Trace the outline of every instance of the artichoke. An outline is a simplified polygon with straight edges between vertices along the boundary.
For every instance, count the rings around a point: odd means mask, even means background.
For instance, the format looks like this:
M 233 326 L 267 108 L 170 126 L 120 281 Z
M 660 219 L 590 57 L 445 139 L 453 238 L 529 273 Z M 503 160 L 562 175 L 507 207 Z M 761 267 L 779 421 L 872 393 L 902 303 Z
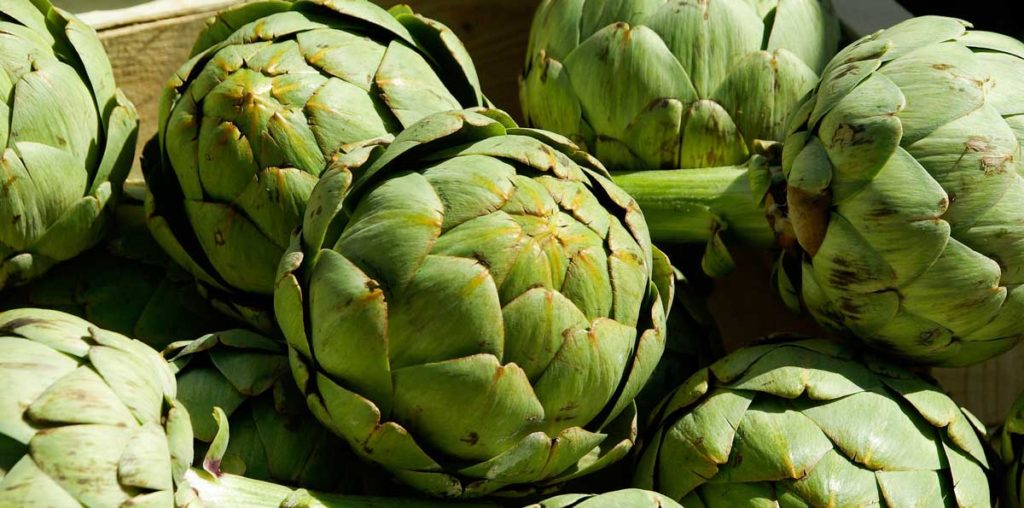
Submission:
M 664 315 L 672 297 L 672 272 L 666 257 L 651 246 L 643 217 L 631 198 L 610 182 L 600 164 L 558 134 L 518 128 L 503 112 L 487 110 L 438 113 L 403 131 L 386 150 L 370 146 L 340 159 L 315 187 L 303 225 L 282 260 L 275 302 L 276 314 L 291 348 L 292 370 L 314 414 L 362 456 L 376 462 L 413 487 L 437 496 L 474 497 L 502 490 L 511 494 L 543 488 L 603 467 L 623 457 L 634 443 L 636 422 L 633 400 L 655 367 L 664 347 Z
M 344 470 L 355 463 L 344 442 L 319 425 L 309 412 L 291 377 L 284 345 L 247 330 L 236 329 L 207 335 L 195 340 L 174 344 L 165 354 L 171 357 L 177 371 L 178 399 L 189 411 L 199 451 L 207 447 L 218 450 L 218 470 L 257 479 L 322 490 L 348 491 L 356 476 Z M 215 407 L 221 408 L 230 422 L 230 439 L 217 440 L 218 426 L 212 414 Z
M 798 506 L 944 506 L 969 507 L 991 506 L 988 474 L 990 470 L 982 425 L 935 386 L 906 370 L 873 359 L 837 343 L 818 339 L 756 345 L 738 350 L 690 378 L 659 408 L 659 427 L 645 447 L 635 478 L 635 486 L 659 491 L 689 507 Z
M 744 163 L 752 152 L 755 140 L 783 140 L 786 118 L 817 82 L 818 75 L 838 47 L 839 27 L 828 0 L 658 0 L 544 0 L 534 18 L 520 94 L 528 124 L 569 136 L 615 170 L 629 170 L 714 167 Z
M 99 242 L 132 163 L 139 123 L 134 107 L 116 87 L 109 60 L 94 30 L 63 10 L 52 7 L 47 0 L 6 0 L 0 4 L 0 124 L 0 170 L 3 174 L 3 196 L 0 200 L 0 289 L 35 279 L 57 263 L 70 259 Z
M 332 157 L 371 139 L 386 138 L 432 112 L 484 105 L 475 70 L 466 50 L 447 27 L 400 7 L 388 12 L 364 0 L 305 0 L 292 2 L 270 1 L 245 4 L 219 14 L 198 38 L 191 58 L 172 79 L 161 98 L 157 136 L 146 146 L 143 168 L 150 191 L 147 201 L 150 227 L 166 252 L 199 279 L 205 292 L 221 309 L 250 321 L 262 330 L 273 331 L 272 300 L 277 265 L 295 227 L 300 225 L 310 192 Z
M 185 473 L 190 490 L 179 496 L 179 505 L 185 508 L 323 508 L 452 508 L 453 504 L 445 502 L 391 497 L 372 497 L 329 494 L 308 491 L 304 489 L 293 490 L 289 487 L 229 474 L 216 474 L 194 468 Z M 494 504 L 457 504 L 463 508 L 499 508 Z
M 175 398 L 175 382 L 170 368 L 156 352 L 140 342 L 95 327 L 80 318 L 56 311 L 37 309 L 20 309 L 0 313 L 0 450 L 0 507 L 45 506 L 59 507 L 172 506 L 176 483 L 180 482 L 192 458 L 192 434 L 187 411 Z
M 1024 291 L 1019 290 L 1024 274 L 1024 186 L 1021 144 L 1024 128 L 1024 43 L 998 34 L 968 30 L 968 24 L 948 17 L 915 18 L 857 41 L 840 52 L 824 71 L 820 86 L 792 117 L 779 168 L 753 160 L 748 169 L 705 171 L 697 179 L 683 171 L 634 173 L 615 180 L 636 198 L 651 222 L 654 240 L 690 240 L 716 229 L 760 245 L 771 244 L 773 236 L 792 253 L 777 277 L 781 292 L 794 307 L 803 304 L 822 325 L 915 363 L 948 366 L 969 365 L 997 355 L 1014 346 L 1024 333 Z M 706 220 L 679 213 L 707 204 L 722 225 L 710 228 Z M 757 210 L 762 198 L 767 210 Z
M 144 187 L 133 182 L 125 185 L 125 195 L 116 208 L 112 229 L 102 244 L 70 261 L 59 265 L 42 277 L 25 286 L 5 290 L 0 296 L 0 310 L 24 307 L 48 308 L 74 314 L 102 328 L 135 338 L 159 350 L 173 342 L 195 337 L 223 327 L 225 318 L 199 296 L 194 279 L 165 255 L 146 227 L 143 205 Z
M 984 360 L 1012 348 L 1024 334 L 1024 290 L 1018 289 L 1024 280 L 1024 165 L 1021 141 L 1024 131 L 1024 43 L 1002 35 L 967 30 L 968 24 L 951 18 L 928 17 L 911 20 L 861 40 L 844 49 L 826 69 L 820 87 L 794 117 L 783 153 L 789 218 L 802 251 L 800 283 L 801 298 L 820 323 L 917 361 L 940 365 L 964 365 Z
M 681 508 L 678 503 L 658 493 L 637 489 L 627 489 L 601 494 L 569 494 L 557 496 L 532 505 L 526 508 L 620 508 L 624 507 L 633 508 Z
M 1024 506 L 1024 469 L 1021 464 L 1024 459 L 1024 393 L 1014 403 L 1002 427 L 993 435 L 998 453 L 1005 466 L 1001 502 L 1001 506 L 1008 508 L 1019 508 Z

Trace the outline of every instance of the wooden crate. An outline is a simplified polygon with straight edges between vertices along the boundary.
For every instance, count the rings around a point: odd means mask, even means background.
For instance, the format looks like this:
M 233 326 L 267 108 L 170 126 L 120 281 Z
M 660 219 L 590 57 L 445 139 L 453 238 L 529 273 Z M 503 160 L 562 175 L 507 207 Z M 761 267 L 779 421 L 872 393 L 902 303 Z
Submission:
M 119 84 L 138 107 L 142 120 L 141 142 L 149 138 L 156 130 L 156 109 L 161 87 L 188 55 L 194 37 L 212 13 L 234 0 L 55 0 L 97 27 L 109 52 Z M 475 59 L 485 91 L 494 103 L 515 115 L 519 115 L 517 80 L 524 57 L 528 29 L 533 11 L 540 0 L 405 0 L 417 11 L 448 24 L 462 39 Z M 806 317 L 796 316 L 783 307 L 769 286 L 768 279 L 772 258 L 742 251 L 739 255 L 743 268 L 717 282 L 711 301 L 712 312 L 716 315 L 728 346 L 733 348 L 759 336 L 786 331 L 810 334 L 820 333 L 816 325 Z M 1001 423 L 1009 406 L 1024 386 L 1024 347 L 980 365 L 964 369 L 935 369 L 934 374 L 956 399 L 990 425 Z M 836 0 L 835 5 L 848 30 L 856 34 L 869 33 L 906 18 L 910 15 L 891 0 Z M 399 3 L 393 0 L 381 0 L 383 6 Z

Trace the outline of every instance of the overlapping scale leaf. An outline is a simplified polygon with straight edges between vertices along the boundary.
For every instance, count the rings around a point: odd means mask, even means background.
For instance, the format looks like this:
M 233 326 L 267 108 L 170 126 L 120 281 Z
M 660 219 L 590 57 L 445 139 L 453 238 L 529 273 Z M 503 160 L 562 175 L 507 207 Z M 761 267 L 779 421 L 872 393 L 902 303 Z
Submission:
M 30 307 L 53 309 L 79 316 L 100 327 L 135 338 L 158 350 L 173 342 L 198 336 L 224 325 L 226 318 L 201 297 L 191 276 L 176 266 L 155 241 L 146 226 L 143 203 L 144 189 L 142 183 L 132 181 L 125 186 L 125 194 L 117 206 L 111 230 L 101 244 L 72 260 L 59 265 L 38 279 L 22 287 L 5 289 L 0 297 L 0 310 Z
M 274 331 L 270 309 L 277 263 L 287 248 L 292 230 L 301 223 L 311 191 L 332 158 L 348 153 L 369 140 L 386 140 L 430 113 L 485 105 L 473 66 L 464 49 L 447 27 L 400 7 L 388 12 L 367 1 L 337 2 L 310 0 L 285 4 L 273 1 L 242 5 L 221 12 L 198 37 L 191 60 L 182 66 L 164 91 L 160 105 L 159 130 L 144 154 L 144 171 L 151 188 L 148 198 L 150 228 L 166 251 L 199 280 L 206 294 L 221 308 L 268 332 Z
M 454 112 L 430 116 L 399 135 L 388 148 L 372 147 L 370 157 L 342 158 L 326 173 L 310 199 L 317 204 L 282 261 L 275 304 L 293 355 L 293 371 L 315 415 L 351 444 L 356 453 L 378 463 L 415 488 L 443 497 L 475 497 L 498 491 L 519 492 L 556 484 L 605 466 L 623 457 L 635 438 L 636 415 L 632 400 L 653 370 L 664 347 L 666 309 L 671 300 L 672 271 L 661 251 L 653 251 L 637 205 L 605 178 L 603 168 L 562 137 L 520 129 L 500 110 Z
M 713 507 L 774 506 L 856 506 L 879 505 L 898 507 L 928 505 L 955 506 L 992 506 L 994 476 L 984 441 L 984 428 L 939 389 L 913 374 L 834 343 L 807 339 L 756 345 L 736 351 L 691 378 L 658 410 L 658 430 L 647 444 L 633 480 L 636 487 L 658 491 L 687 505 Z
M 39 277 L 54 265 L 77 256 L 99 242 L 111 218 L 134 155 L 138 119 L 133 105 L 116 89 L 109 60 L 94 30 L 67 12 L 53 7 L 45 0 L 13 0 L 0 7 L 0 96 L 0 166 L 5 174 L 4 195 L 0 207 L 0 288 L 20 285 Z
M 531 505 L 526 508 L 615 508 L 625 506 L 637 508 L 679 508 L 680 504 L 658 493 L 637 489 L 624 489 L 600 494 L 568 494 L 556 496 Z
M 0 380 L 6 388 L 0 398 L 0 488 L 0 506 L 120 506 L 130 504 L 171 505 L 176 488 L 192 459 L 192 433 L 187 410 L 177 400 L 172 370 L 154 350 L 129 338 L 100 329 L 77 317 L 56 311 L 29 308 L 0 312 Z
M 806 93 L 812 90 L 822 69 L 837 50 L 839 27 L 827 1 L 799 0 L 748 2 L 738 0 L 682 1 L 620 0 L 549 0 L 540 4 L 532 28 L 520 98 L 529 124 L 558 132 L 580 143 L 615 170 L 713 167 L 744 163 L 753 150 L 755 140 L 783 140 L 786 120 Z
M 1024 333 L 1019 323 L 1020 297 L 1016 292 L 1022 268 L 1018 258 L 1020 202 L 1024 197 L 1021 173 L 1022 155 L 1017 119 L 1020 106 L 1009 100 L 1024 74 L 1023 44 L 988 33 L 968 31 L 963 21 L 924 16 L 866 37 L 844 50 L 827 67 L 817 91 L 806 100 L 810 115 L 795 118 L 782 161 L 788 184 L 790 218 L 803 251 L 802 300 L 819 321 L 836 330 L 914 362 L 938 365 L 967 365 L 987 359 L 1012 347 Z
M 177 371 L 178 399 L 191 416 L 198 451 L 218 450 L 219 470 L 259 480 L 280 482 L 289 485 L 326 491 L 346 491 L 353 488 L 357 473 L 346 469 L 355 463 L 343 442 L 315 421 L 295 388 L 283 344 L 242 328 L 205 335 L 197 339 L 173 343 L 165 352 Z M 214 408 L 220 408 L 228 419 L 229 436 L 225 448 L 219 434 L 220 424 L 214 416 Z M 202 453 L 196 453 L 197 467 L 203 461 Z

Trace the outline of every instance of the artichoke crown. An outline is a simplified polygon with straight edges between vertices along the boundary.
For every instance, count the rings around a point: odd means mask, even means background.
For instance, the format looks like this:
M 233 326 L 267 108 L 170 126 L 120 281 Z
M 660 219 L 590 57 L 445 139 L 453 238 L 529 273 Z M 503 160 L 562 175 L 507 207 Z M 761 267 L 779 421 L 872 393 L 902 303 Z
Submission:
M 709 167 L 744 163 L 757 139 L 782 141 L 786 119 L 805 94 L 812 89 L 822 68 L 835 52 L 838 42 L 838 24 L 827 1 L 817 0 L 547 0 L 540 6 L 533 24 L 521 94 L 525 115 L 531 125 L 564 134 L 583 145 L 614 170 Z
M 159 354 L 140 342 L 95 327 L 82 319 L 56 311 L 37 309 L 20 309 L 0 313 L 0 383 L 5 389 L 0 398 L 0 506 L 173 506 L 174 493 L 192 459 L 192 434 L 188 413 L 176 399 L 176 386 L 172 372 Z
M 116 89 L 109 60 L 94 30 L 73 16 L 50 5 L 46 0 L 9 0 L 0 7 L 0 117 L 0 166 L 3 172 L 3 197 L 0 201 L 0 289 L 36 278 L 58 262 L 70 259 L 99 241 L 132 163 L 139 120 L 132 104 Z
M 553 483 L 618 459 L 629 449 L 635 432 L 632 400 L 649 376 L 664 348 L 664 314 L 672 293 L 671 270 L 665 257 L 651 246 L 642 216 L 630 197 L 613 185 L 597 162 L 557 135 L 515 127 L 503 112 L 462 112 L 432 115 L 400 134 L 388 149 L 370 148 L 341 160 L 315 188 L 302 229 L 283 259 L 275 306 L 296 361 L 293 370 L 315 414 L 363 455 L 382 464 L 413 486 L 441 496 L 477 496 L 505 487 Z
M 659 412 L 660 427 L 650 439 L 636 471 L 635 486 L 660 491 L 687 506 L 723 507 L 747 506 L 753 498 L 786 506 L 990 506 L 988 449 L 983 440 L 985 427 L 932 384 L 901 368 L 875 360 L 840 344 L 820 339 L 756 345 L 738 350 L 691 377 L 665 401 Z
M 1018 99 L 1024 87 L 1024 43 L 998 34 L 968 30 L 968 24 L 951 18 L 921 17 L 861 39 L 840 52 L 825 69 L 820 87 L 793 116 L 783 154 L 790 219 L 803 252 L 800 282 L 803 300 L 817 318 L 828 326 L 918 362 L 945 365 L 968 365 L 996 355 L 1015 345 L 1024 333 L 1024 293 L 1017 289 L 1024 280 L 1024 229 L 1024 187 L 1021 140 L 1024 130 L 1024 104 Z
M 365 0 L 308 0 L 292 2 L 267 1 L 242 5 L 219 14 L 197 40 L 193 56 L 168 83 L 161 100 L 158 131 L 144 155 L 144 169 L 151 193 L 149 201 L 150 224 L 157 238 L 172 257 L 191 272 L 220 300 L 247 318 L 261 323 L 249 313 L 269 305 L 277 263 L 287 246 L 292 230 L 299 225 L 312 188 L 334 154 L 344 153 L 367 140 L 389 137 L 430 113 L 485 104 L 479 89 L 476 73 L 467 52 L 447 27 L 400 7 L 388 12 Z

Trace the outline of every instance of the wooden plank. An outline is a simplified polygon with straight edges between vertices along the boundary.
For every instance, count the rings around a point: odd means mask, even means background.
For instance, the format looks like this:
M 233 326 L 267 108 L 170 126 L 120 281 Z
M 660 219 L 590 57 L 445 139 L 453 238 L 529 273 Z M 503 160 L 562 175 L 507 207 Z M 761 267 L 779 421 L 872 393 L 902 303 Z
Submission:
M 55 5 L 76 14 L 84 21 L 100 30 L 141 23 L 185 16 L 214 11 L 239 2 L 239 0 L 52 0 Z

